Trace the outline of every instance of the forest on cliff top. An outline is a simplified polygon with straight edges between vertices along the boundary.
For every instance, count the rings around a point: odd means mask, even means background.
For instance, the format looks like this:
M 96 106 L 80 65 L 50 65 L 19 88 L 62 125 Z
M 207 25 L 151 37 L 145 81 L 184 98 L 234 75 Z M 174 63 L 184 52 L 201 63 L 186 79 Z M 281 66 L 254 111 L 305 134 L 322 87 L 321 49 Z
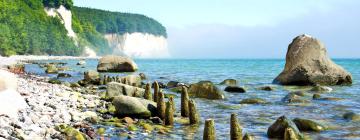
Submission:
M 110 53 L 111 50 L 108 45 L 103 35 L 109 33 L 115 33 L 119 34 L 139 32 L 153 34 L 159 36 L 167 36 L 165 27 L 155 20 L 144 15 L 106 11 L 88 8 L 74 7 L 72 0 L 2 0 L 0 3 L 0 55 L 4 56 L 32 54 L 37 55 L 67 55 L 76 56 L 81 55 L 85 46 L 87 46 L 95 50 L 99 55 Z M 72 26 L 77 35 L 77 40 L 73 39 L 67 36 L 67 32 L 59 17 L 51 17 L 46 14 L 44 10 L 45 7 L 54 8 L 58 8 L 62 5 L 73 12 L 72 20 L 73 20 Z

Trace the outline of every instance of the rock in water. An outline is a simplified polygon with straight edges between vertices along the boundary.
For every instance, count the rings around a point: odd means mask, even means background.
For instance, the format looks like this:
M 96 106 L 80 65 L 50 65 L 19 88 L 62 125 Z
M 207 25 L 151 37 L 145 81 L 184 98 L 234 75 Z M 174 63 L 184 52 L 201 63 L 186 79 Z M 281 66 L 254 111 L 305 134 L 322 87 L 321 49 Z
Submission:
M 234 86 L 228 86 L 223 90 L 225 91 L 233 93 L 245 93 L 246 91 L 244 87 Z
M 223 92 L 218 89 L 212 82 L 208 81 L 200 81 L 200 82 L 190 85 L 189 91 L 188 91 L 190 96 L 198 97 L 198 98 L 215 99 L 224 99 L 224 97 Z
M 135 62 L 131 59 L 127 57 L 117 56 L 111 55 L 107 55 L 109 56 L 105 56 L 100 59 L 99 62 L 97 66 L 97 71 L 102 72 L 133 72 L 137 70 L 138 68 Z
M 238 84 L 237 81 L 238 80 L 232 79 L 227 79 L 218 84 L 222 85 L 231 86 L 236 86 Z
M 93 70 L 89 70 L 89 71 L 84 72 L 84 80 L 90 83 L 96 83 L 100 81 L 100 77 L 99 73 Z
M 306 119 L 296 118 L 294 119 L 293 120 L 294 124 L 295 123 L 299 130 L 304 131 L 314 131 L 319 132 L 325 130 L 326 128 L 322 125 L 314 121 Z
M 120 83 L 112 82 L 107 84 L 107 89 L 106 96 L 109 98 L 116 96 L 123 95 L 137 97 L 144 97 L 145 91 L 145 89 L 140 88 L 124 84 Z
M 352 84 L 352 77 L 350 73 L 345 70 L 340 66 L 336 64 L 328 57 L 326 49 L 323 44 L 315 38 L 311 37 L 307 35 L 301 35 L 296 37 L 289 46 L 286 57 L 286 62 L 284 70 L 272 82 L 285 85 L 317 85 L 315 84 L 324 85 L 337 85 Z
M 280 116 L 268 129 L 267 134 L 269 138 L 284 138 L 285 131 L 287 128 L 291 128 L 298 139 L 303 137 L 301 133 L 299 131 L 297 127 L 293 121 L 284 116 Z
M 157 104 L 154 102 L 147 100 L 139 98 L 127 96 L 120 95 L 115 97 L 114 98 L 112 102 L 116 109 L 115 114 L 119 116 L 127 116 L 134 117 L 138 118 L 149 117 L 156 114 L 156 108 Z

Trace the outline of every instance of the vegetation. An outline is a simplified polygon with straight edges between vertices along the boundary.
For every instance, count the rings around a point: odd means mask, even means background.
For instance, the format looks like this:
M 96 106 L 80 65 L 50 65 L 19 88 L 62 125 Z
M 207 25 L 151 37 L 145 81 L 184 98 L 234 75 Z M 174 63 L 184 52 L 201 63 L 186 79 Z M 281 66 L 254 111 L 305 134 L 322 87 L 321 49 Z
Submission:
M 27 54 L 42 55 L 80 55 L 83 51 L 84 46 L 89 47 L 96 51 L 99 55 L 111 53 L 111 49 L 108 44 L 103 35 L 107 33 L 115 33 L 119 34 L 139 32 L 152 34 L 160 36 L 167 36 L 165 27 L 153 19 L 143 15 L 126 13 L 112 12 L 87 8 L 74 7 L 72 0 L 0 0 L 0 55 L 6 56 L 18 54 L 21 55 Z M 77 39 L 74 40 L 67 36 L 67 31 L 63 25 L 59 17 L 51 17 L 46 14 L 43 7 L 59 8 L 63 4 L 67 9 L 72 10 L 73 15 L 72 20 L 72 26 L 77 35 Z
M 60 18 L 56 18 L 47 16 L 44 10 L 43 4 L 37 0 L 0 0 L 0 54 L 6 56 L 18 54 L 22 55 L 25 54 L 29 54 L 42 55 L 46 54 L 51 55 L 79 55 L 82 51 L 82 47 L 76 47 L 71 39 L 67 36 L 67 32 L 59 19 Z
M 106 33 L 119 33 L 119 34 L 139 32 L 152 34 L 160 36 L 167 36 L 165 27 L 155 20 L 151 18 L 147 17 L 143 15 L 126 13 L 114 12 L 107 11 L 88 8 L 74 7 L 73 10 L 74 15 L 78 18 L 81 24 L 90 24 L 94 26 L 97 31 L 103 34 Z

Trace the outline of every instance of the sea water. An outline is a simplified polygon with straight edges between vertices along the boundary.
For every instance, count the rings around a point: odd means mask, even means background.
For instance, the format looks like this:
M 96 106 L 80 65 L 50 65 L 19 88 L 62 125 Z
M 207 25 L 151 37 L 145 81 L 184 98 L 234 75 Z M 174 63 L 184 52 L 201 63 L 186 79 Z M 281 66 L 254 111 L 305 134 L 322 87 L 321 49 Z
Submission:
M 230 139 L 230 113 L 237 113 L 244 133 L 248 133 L 253 135 L 258 139 L 267 139 L 266 133 L 269 126 L 280 116 L 284 115 L 292 119 L 297 117 L 314 120 L 327 126 L 328 130 L 321 132 L 305 132 L 305 134 L 315 139 L 319 138 L 342 139 L 360 139 L 360 122 L 353 122 L 343 119 L 342 115 L 347 112 L 351 112 L 360 113 L 360 84 L 358 81 L 360 78 L 360 59 L 335 59 L 334 62 L 343 67 L 353 75 L 353 84 L 350 86 L 330 86 L 334 90 L 328 93 L 322 94 L 323 97 L 333 97 L 343 99 L 338 101 L 318 100 L 311 101 L 311 91 L 309 94 L 310 103 L 302 104 L 288 105 L 281 102 L 282 98 L 292 91 L 304 90 L 305 91 L 311 89 L 310 87 L 272 85 L 272 81 L 282 70 L 286 62 L 281 59 L 140 59 L 135 61 L 140 69 L 136 72 L 132 73 L 102 73 L 110 75 L 123 75 L 145 73 L 148 79 L 144 82 L 150 82 L 157 81 L 165 83 L 172 81 L 177 81 L 188 84 L 198 82 L 203 80 L 207 80 L 217 84 L 226 79 L 230 78 L 235 79 L 239 82 L 239 86 L 246 87 L 247 93 L 229 93 L 225 92 L 225 100 L 211 100 L 196 98 L 197 107 L 201 117 L 201 121 L 200 125 L 196 127 L 177 124 L 172 129 L 172 133 L 165 135 L 155 134 L 150 134 L 151 139 L 154 137 L 164 139 L 202 139 L 203 127 L 204 120 L 210 118 L 215 119 L 216 134 L 218 139 Z M 96 70 L 97 63 L 97 59 L 88 59 L 84 67 L 76 65 L 79 60 L 50 60 L 41 62 L 67 62 L 66 66 L 72 69 L 64 72 L 71 74 L 72 78 L 62 78 L 59 80 L 73 82 L 83 79 L 83 72 L 89 70 Z M 251 97 L 258 97 L 266 100 L 270 104 L 256 105 L 251 105 L 239 104 L 240 100 Z M 27 72 L 43 76 L 56 77 L 54 74 L 46 74 L 38 65 L 30 64 L 25 66 Z M 274 87 L 275 91 L 266 91 L 258 90 L 257 88 L 266 85 L 270 85 Z M 180 108 L 180 93 L 175 99 L 177 110 Z M 218 85 L 221 90 L 226 87 Z M 168 89 L 165 93 L 172 93 Z M 111 139 L 117 139 L 115 135 Z

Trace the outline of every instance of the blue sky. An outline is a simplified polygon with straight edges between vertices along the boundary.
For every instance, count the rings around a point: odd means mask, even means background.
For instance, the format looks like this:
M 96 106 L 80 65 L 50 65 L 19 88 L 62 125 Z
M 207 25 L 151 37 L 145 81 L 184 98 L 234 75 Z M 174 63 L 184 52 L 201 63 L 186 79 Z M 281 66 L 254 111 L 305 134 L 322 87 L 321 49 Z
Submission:
M 157 20 L 163 24 L 168 30 L 168 39 L 170 52 L 174 58 L 284 58 L 287 50 L 287 46 L 293 38 L 300 34 L 307 33 L 323 41 L 327 48 L 329 53 L 332 58 L 360 58 L 360 1 L 354 0 L 255 0 L 183 0 L 179 1 L 163 0 L 133 0 L 129 1 L 111 0 L 74 0 L 75 6 L 89 7 L 114 11 L 144 14 Z

